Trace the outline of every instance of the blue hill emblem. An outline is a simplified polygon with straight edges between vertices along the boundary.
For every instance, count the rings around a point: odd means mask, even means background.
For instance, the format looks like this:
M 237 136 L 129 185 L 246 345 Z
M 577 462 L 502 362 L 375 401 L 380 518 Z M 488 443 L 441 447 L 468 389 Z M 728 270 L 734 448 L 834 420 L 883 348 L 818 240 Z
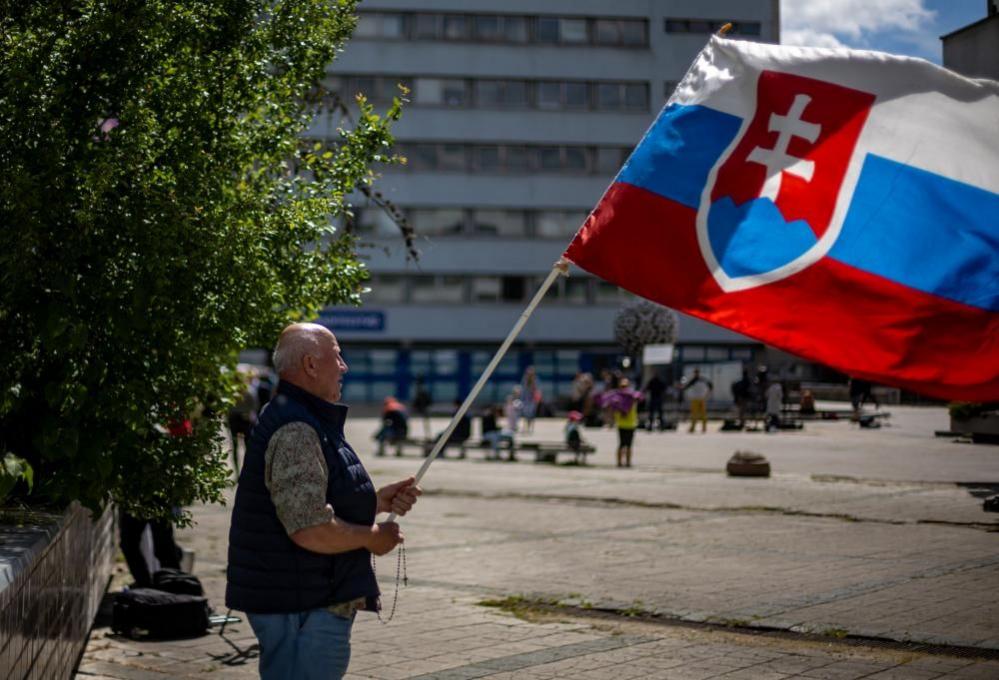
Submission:
M 723 197 L 711 205 L 708 216 L 708 234 L 712 250 L 725 273 L 732 278 L 766 273 L 785 265 L 799 257 L 816 243 L 818 239 L 804 220 L 786 221 L 779 209 L 769 198 L 756 198 L 737 207 L 730 197 Z

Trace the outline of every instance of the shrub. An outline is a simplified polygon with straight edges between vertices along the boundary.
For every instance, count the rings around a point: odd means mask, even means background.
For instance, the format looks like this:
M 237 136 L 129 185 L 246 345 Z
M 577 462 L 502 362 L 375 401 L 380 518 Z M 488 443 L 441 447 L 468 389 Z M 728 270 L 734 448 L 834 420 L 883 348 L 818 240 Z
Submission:
M 173 505 L 218 500 L 228 477 L 218 421 L 238 389 L 232 369 L 240 347 L 271 346 L 284 323 L 310 317 L 326 304 L 354 301 L 366 275 L 349 236 L 334 232 L 331 216 L 347 214 L 349 193 L 372 180 L 371 163 L 390 160 L 390 123 L 400 114 L 399 100 L 381 117 L 362 101 L 355 124 L 331 146 L 301 140 L 314 117 L 323 73 L 353 29 L 355 0 L 177 0 L 83 0 L 71 3 L 42 0 L 8 5 L 0 23 L 0 341 L 5 357 L 0 368 L 0 450 L 22 457 L 35 469 L 35 493 L 54 504 L 76 499 L 95 509 L 113 500 L 137 515 L 168 515 Z M 190 436 L 167 437 L 162 426 L 197 415 Z

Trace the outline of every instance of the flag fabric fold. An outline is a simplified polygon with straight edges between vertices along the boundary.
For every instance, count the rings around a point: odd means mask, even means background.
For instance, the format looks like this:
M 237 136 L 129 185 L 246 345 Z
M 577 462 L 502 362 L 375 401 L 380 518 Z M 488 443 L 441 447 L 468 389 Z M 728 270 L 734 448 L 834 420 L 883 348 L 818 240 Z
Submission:
M 852 375 L 947 399 L 981 401 L 999 400 L 999 83 L 965 78 L 922 60 L 865 51 L 777 46 L 712 37 L 564 254 L 579 267 L 639 295 Z

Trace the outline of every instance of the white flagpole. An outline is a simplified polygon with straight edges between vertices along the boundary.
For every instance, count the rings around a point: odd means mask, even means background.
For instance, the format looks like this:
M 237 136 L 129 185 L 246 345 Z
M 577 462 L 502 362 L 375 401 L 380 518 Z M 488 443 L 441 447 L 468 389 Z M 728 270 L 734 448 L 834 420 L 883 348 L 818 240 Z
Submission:
M 553 265 L 552 270 L 541 285 L 531 301 L 514 326 L 458 410 L 453 416 L 451 421 L 430 452 L 415 477 L 415 482 L 419 483 L 433 462 L 441 452 L 458 423 L 470 407 L 494 371 L 496 367 L 520 332 L 548 290 L 559 275 L 567 276 L 569 263 L 564 257 Z M 395 521 L 396 513 L 392 513 L 388 516 L 387 521 Z

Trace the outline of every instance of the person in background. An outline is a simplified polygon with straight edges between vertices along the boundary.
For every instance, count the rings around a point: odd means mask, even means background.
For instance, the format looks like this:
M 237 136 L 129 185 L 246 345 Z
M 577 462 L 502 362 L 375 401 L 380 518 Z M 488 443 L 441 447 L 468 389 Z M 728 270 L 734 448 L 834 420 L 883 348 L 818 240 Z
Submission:
M 502 406 L 490 405 L 484 409 L 481 417 L 482 435 L 483 442 L 490 444 L 491 450 L 486 454 L 487 460 L 500 460 L 500 444 L 505 443 L 508 447 L 510 459 L 514 460 L 514 431 L 499 427 L 504 415 Z
M 440 458 L 446 458 L 446 450 L 448 446 L 455 445 L 459 446 L 459 458 L 466 458 L 465 444 L 471 435 L 471 419 L 466 412 L 458 422 L 455 428 L 451 433 L 446 442 L 439 455 Z M 453 404 L 454 408 L 452 416 L 458 412 L 462 404 L 461 399 L 455 399 Z M 443 431 L 434 437 L 434 444 L 444 435 Z M 426 448 L 425 456 L 429 456 L 432 448 Z
M 732 395 L 737 411 L 738 424 L 740 428 L 744 427 L 747 413 L 751 403 L 752 385 L 748 370 L 743 369 L 742 376 L 739 380 L 732 383 L 731 388 Z
M 570 410 L 583 411 L 585 399 L 592 388 L 592 377 L 587 373 L 577 371 L 572 382 L 569 403 Z
M 814 396 L 811 390 L 805 389 L 801 392 L 799 413 L 802 415 L 816 415 L 816 405 Z
M 630 389 L 631 384 L 628 378 L 621 378 L 617 391 L 615 405 L 611 407 L 614 415 L 614 422 L 619 434 L 619 446 L 617 450 L 617 467 L 631 467 L 632 461 L 632 451 L 634 435 L 638 425 L 638 403 L 641 399 L 641 393 Z M 630 397 L 630 406 L 628 403 Z
M 430 415 L 430 409 L 432 405 L 432 399 L 431 394 L 426 387 L 422 376 L 417 376 L 414 382 L 414 396 L 412 404 L 412 411 L 414 415 L 420 417 L 423 422 L 424 437 L 429 440 L 431 434 Z
M 873 385 L 868 381 L 854 377 L 849 380 L 849 395 L 854 413 L 853 420 L 859 420 L 860 414 L 865 403 L 869 400 L 874 403 L 875 409 L 879 409 L 879 404 L 873 393 Z
M 238 478 L 240 469 L 239 442 L 242 441 L 244 453 L 251 430 L 257 419 L 257 415 L 260 409 L 256 391 L 256 380 L 251 369 L 237 370 L 243 383 L 243 390 L 239 399 L 228 413 L 228 427 L 232 444 L 233 463 L 235 472 Z
M 175 541 L 173 523 L 170 519 L 147 519 L 135 516 L 122 509 L 119 514 L 120 547 L 133 580 L 133 588 L 151 587 L 153 570 L 142 550 L 142 537 L 147 525 L 151 531 L 153 553 L 150 558 L 155 557 L 161 568 L 180 569 L 183 552 Z M 194 426 L 192 418 L 178 418 L 168 422 L 163 429 L 169 437 L 188 437 L 194 434 Z M 175 507 L 174 516 L 179 516 L 181 508 Z
M 504 412 L 507 422 L 507 429 L 513 432 L 517 432 L 522 407 L 521 390 L 520 386 L 514 386 L 509 395 L 507 396 L 504 407 Z
M 617 372 L 613 372 L 609 369 L 603 369 L 600 374 L 601 378 L 600 388 L 597 397 L 601 404 L 605 402 L 604 396 L 608 395 L 619 387 L 621 377 Z M 602 423 L 607 427 L 612 427 L 614 422 L 614 413 L 613 409 L 607 406 L 603 406 L 601 412 Z
M 383 400 L 382 417 L 382 426 L 375 436 L 378 443 L 376 456 L 384 456 L 384 449 L 386 442 L 397 445 L 396 456 L 401 456 L 401 445 L 408 435 L 408 420 L 405 408 L 394 396 L 388 396 Z
M 272 395 L 274 387 L 274 381 L 271 370 L 268 367 L 258 372 L 256 389 L 257 403 L 257 413 L 259 413 L 269 401 Z
M 701 421 L 703 434 L 707 431 L 707 402 L 713 390 L 713 386 L 711 382 L 700 375 L 699 369 L 695 368 L 691 379 L 684 384 L 683 390 L 690 402 L 690 433 L 695 432 L 697 423 Z
M 581 412 L 574 410 L 567 413 L 567 421 L 564 430 L 565 442 L 568 449 L 574 453 L 575 457 L 574 462 L 578 465 L 585 464 L 585 457 L 583 453 L 583 449 L 584 441 L 582 437 L 581 426 L 583 416 Z
M 522 402 L 521 413 L 524 419 L 525 433 L 532 433 L 537 412 L 540 403 L 542 399 L 542 394 L 538 384 L 536 372 L 534 366 L 529 366 L 525 371 L 521 383 L 521 398 Z
M 646 393 L 648 401 L 648 412 L 647 429 L 651 432 L 657 423 L 660 430 L 666 430 L 666 423 L 663 414 L 663 400 L 667 385 L 657 370 L 646 384 L 643 391 Z
M 780 380 L 773 380 L 768 386 L 765 393 L 766 405 L 766 431 L 771 432 L 779 430 L 780 426 L 784 392 Z

